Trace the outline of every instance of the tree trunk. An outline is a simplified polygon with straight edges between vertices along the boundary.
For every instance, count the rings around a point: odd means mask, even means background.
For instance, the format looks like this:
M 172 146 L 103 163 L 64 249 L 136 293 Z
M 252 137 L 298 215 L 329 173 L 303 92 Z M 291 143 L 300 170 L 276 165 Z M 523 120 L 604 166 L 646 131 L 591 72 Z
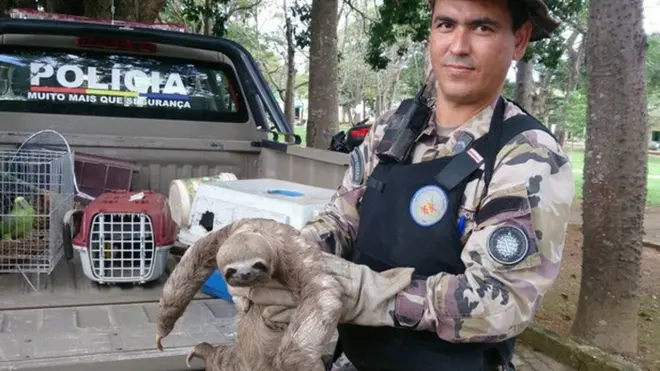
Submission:
M 390 83 L 388 86 L 388 93 L 386 97 L 386 108 L 389 110 L 391 107 L 395 97 L 402 69 L 398 67 L 397 66 L 397 71 L 396 71 L 394 76 L 391 77 Z
M 338 0 L 313 0 L 311 8 L 311 22 L 310 26 L 311 40 L 309 55 L 309 99 L 307 137 L 307 146 L 317 148 L 328 148 L 331 136 L 338 131 L 338 75 L 337 66 L 338 62 L 337 43 Z
M 84 12 L 82 15 L 86 17 L 97 19 L 111 19 L 112 14 L 111 11 L 112 4 L 112 0 L 84 0 L 83 5 Z M 121 14 L 119 11 L 120 7 L 117 6 L 115 10 L 117 12 L 114 14 Z M 123 19 L 123 17 L 115 17 L 115 19 Z
M 166 0 L 147 0 L 149 1 L 141 0 L 135 0 L 138 4 L 138 14 L 136 20 L 142 22 L 155 22 L 162 9 L 166 6 Z
M 205 0 L 204 10 L 203 17 L 203 34 L 206 35 L 210 35 L 211 33 L 211 20 L 210 13 L 211 1 L 209 0 Z
M 572 329 L 572 333 L 607 351 L 631 355 L 635 354 L 637 349 L 638 294 L 642 248 L 643 224 L 646 195 L 647 153 L 646 138 L 648 122 L 645 91 L 645 38 L 642 15 L 643 0 L 591 0 L 589 7 L 588 36 L 586 40 L 588 88 L 588 118 L 584 175 L 583 226 L 584 239 L 581 288 L 577 314 Z
M 366 119 L 367 115 L 366 111 L 367 107 L 367 103 L 365 99 L 364 98 L 361 102 L 362 106 L 362 120 Z
M 293 126 L 295 119 L 295 80 L 296 76 L 295 59 L 295 48 L 294 31 L 290 16 L 287 7 L 287 1 L 283 0 L 283 9 L 285 13 L 285 31 L 287 43 L 287 66 L 286 87 L 284 103 L 284 114 L 287 121 Z
M 115 0 L 115 19 L 128 21 L 151 22 L 155 21 L 163 7 L 165 6 L 166 0 Z M 93 17 L 93 15 L 86 10 L 86 16 Z M 99 2 L 107 1 L 108 0 L 95 0 L 90 3 Z M 107 2 L 111 3 L 113 1 L 111 0 Z
M 533 62 L 521 60 L 517 62 L 516 85 L 515 101 L 523 108 L 530 113 L 533 113 L 533 87 L 534 83 L 533 78 Z
M 571 92 L 577 89 L 580 78 L 580 65 L 584 53 L 585 45 L 584 38 L 580 41 L 576 49 L 573 48 L 579 34 L 576 30 L 569 38 L 567 43 L 568 47 L 567 51 L 568 55 L 568 60 L 566 64 L 568 81 L 567 86 L 567 92 Z
M 534 107 L 533 112 L 537 117 L 543 121 L 548 121 L 546 120 L 548 113 L 547 104 L 547 99 L 550 93 L 550 82 L 551 72 L 547 69 L 541 74 L 540 79 L 541 83 L 540 84 L 539 91 L 533 105 Z

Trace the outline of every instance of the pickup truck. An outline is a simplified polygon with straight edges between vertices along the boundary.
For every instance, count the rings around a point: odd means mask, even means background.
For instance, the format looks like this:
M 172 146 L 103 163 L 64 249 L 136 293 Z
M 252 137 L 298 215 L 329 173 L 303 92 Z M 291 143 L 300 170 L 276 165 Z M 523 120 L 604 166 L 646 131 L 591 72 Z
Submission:
M 139 172 L 133 177 L 131 189 L 150 189 L 167 195 L 171 180 L 218 174 L 222 172 L 234 173 L 239 179 L 274 178 L 327 188 L 337 188 L 348 164 L 347 154 L 296 146 L 291 124 L 287 122 L 250 53 L 237 43 L 222 38 L 123 25 L 32 19 L 1 19 L 0 24 L 0 149 L 15 149 L 33 133 L 46 129 L 55 130 L 66 138 L 72 150 L 131 161 L 139 166 Z M 52 272 L 41 274 L 37 290 L 27 284 L 24 275 L 18 272 L 0 274 L 0 370 L 130 370 L 151 371 L 186 370 L 185 355 L 193 344 L 203 341 L 214 343 L 233 341 L 234 306 L 230 303 L 199 293 L 164 344 L 164 353 L 155 348 L 155 317 L 158 301 L 167 273 L 155 281 L 140 285 L 99 285 L 85 278 L 77 255 L 73 260 L 60 259 Z M 102 87 L 108 89 L 134 88 L 136 84 L 149 84 L 162 94 L 161 99 L 138 105 L 105 97 L 104 101 L 85 94 L 85 89 Z M 167 96 L 186 87 L 193 86 L 188 101 L 168 100 Z M 69 88 L 72 94 L 33 88 L 40 85 Z M 170 270 L 177 263 L 174 254 L 170 254 Z M 279 135 L 285 142 L 270 136 Z

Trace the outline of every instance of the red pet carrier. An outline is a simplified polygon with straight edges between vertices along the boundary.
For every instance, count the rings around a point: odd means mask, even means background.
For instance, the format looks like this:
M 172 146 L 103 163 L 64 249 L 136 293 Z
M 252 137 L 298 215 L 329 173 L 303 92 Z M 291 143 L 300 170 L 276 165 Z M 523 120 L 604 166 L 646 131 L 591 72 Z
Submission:
M 73 248 L 79 252 L 85 275 L 92 280 L 101 283 L 143 283 L 157 279 L 163 274 L 167 266 L 169 250 L 175 242 L 176 225 L 172 220 L 166 196 L 152 191 L 131 192 L 118 190 L 102 194 L 85 208 L 78 235 L 73 240 Z

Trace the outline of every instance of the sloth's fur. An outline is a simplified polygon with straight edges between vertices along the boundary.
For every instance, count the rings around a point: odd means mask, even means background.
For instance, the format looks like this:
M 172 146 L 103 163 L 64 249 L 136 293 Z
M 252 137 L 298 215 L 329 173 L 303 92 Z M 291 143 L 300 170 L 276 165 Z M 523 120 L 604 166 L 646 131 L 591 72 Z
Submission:
M 265 321 L 261 314 L 266 307 L 237 300 L 237 343 L 213 346 L 207 343 L 200 343 L 189 353 L 187 361 L 194 357 L 204 359 L 206 370 L 223 371 L 310 371 L 323 370 L 321 357 L 337 326 L 342 310 L 342 287 L 336 279 L 323 271 L 321 263 L 321 251 L 318 245 L 308 242 L 295 227 L 268 219 L 254 218 L 240 220 L 205 236 L 188 249 L 164 285 L 157 321 L 157 347 L 162 350 L 161 339 L 168 335 L 202 285 L 217 265 L 229 285 L 246 287 L 259 285 L 274 279 L 291 291 L 299 304 L 291 316 L 289 324 L 275 324 Z

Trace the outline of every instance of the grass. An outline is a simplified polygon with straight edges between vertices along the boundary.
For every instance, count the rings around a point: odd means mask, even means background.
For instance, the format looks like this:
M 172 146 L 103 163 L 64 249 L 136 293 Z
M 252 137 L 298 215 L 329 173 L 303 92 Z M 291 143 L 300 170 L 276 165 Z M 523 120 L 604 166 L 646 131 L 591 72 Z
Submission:
M 301 146 L 304 147 L 306 146 L 306 126 L 300 126 L 296 125 L 294 128 L 294 133 L 301 136 Z M 340 125 L 340 130 L 344 130 L 345 131 L 349 129 L 351 125 Z M 330 136 L 331 136 L 337 133 L 332 133 Z
M 294 133 L 300 136 L 301 138 L 301 146 L 304 147 L 306 146 L 306 126 L 295 126 L 294 129 Z
M 647 206 L 660 206 L 660 157 L 652 156 L 648 156 L 648 169 L 647 190 Z M 566 150 L 569 154 L 573 168 L 575 180 L 576 192 L 576 198 L 581 199 L 583 195 L 583 179 L 584 159 L 584 149 L 570 149 L 570 145 L 565 145 Z

